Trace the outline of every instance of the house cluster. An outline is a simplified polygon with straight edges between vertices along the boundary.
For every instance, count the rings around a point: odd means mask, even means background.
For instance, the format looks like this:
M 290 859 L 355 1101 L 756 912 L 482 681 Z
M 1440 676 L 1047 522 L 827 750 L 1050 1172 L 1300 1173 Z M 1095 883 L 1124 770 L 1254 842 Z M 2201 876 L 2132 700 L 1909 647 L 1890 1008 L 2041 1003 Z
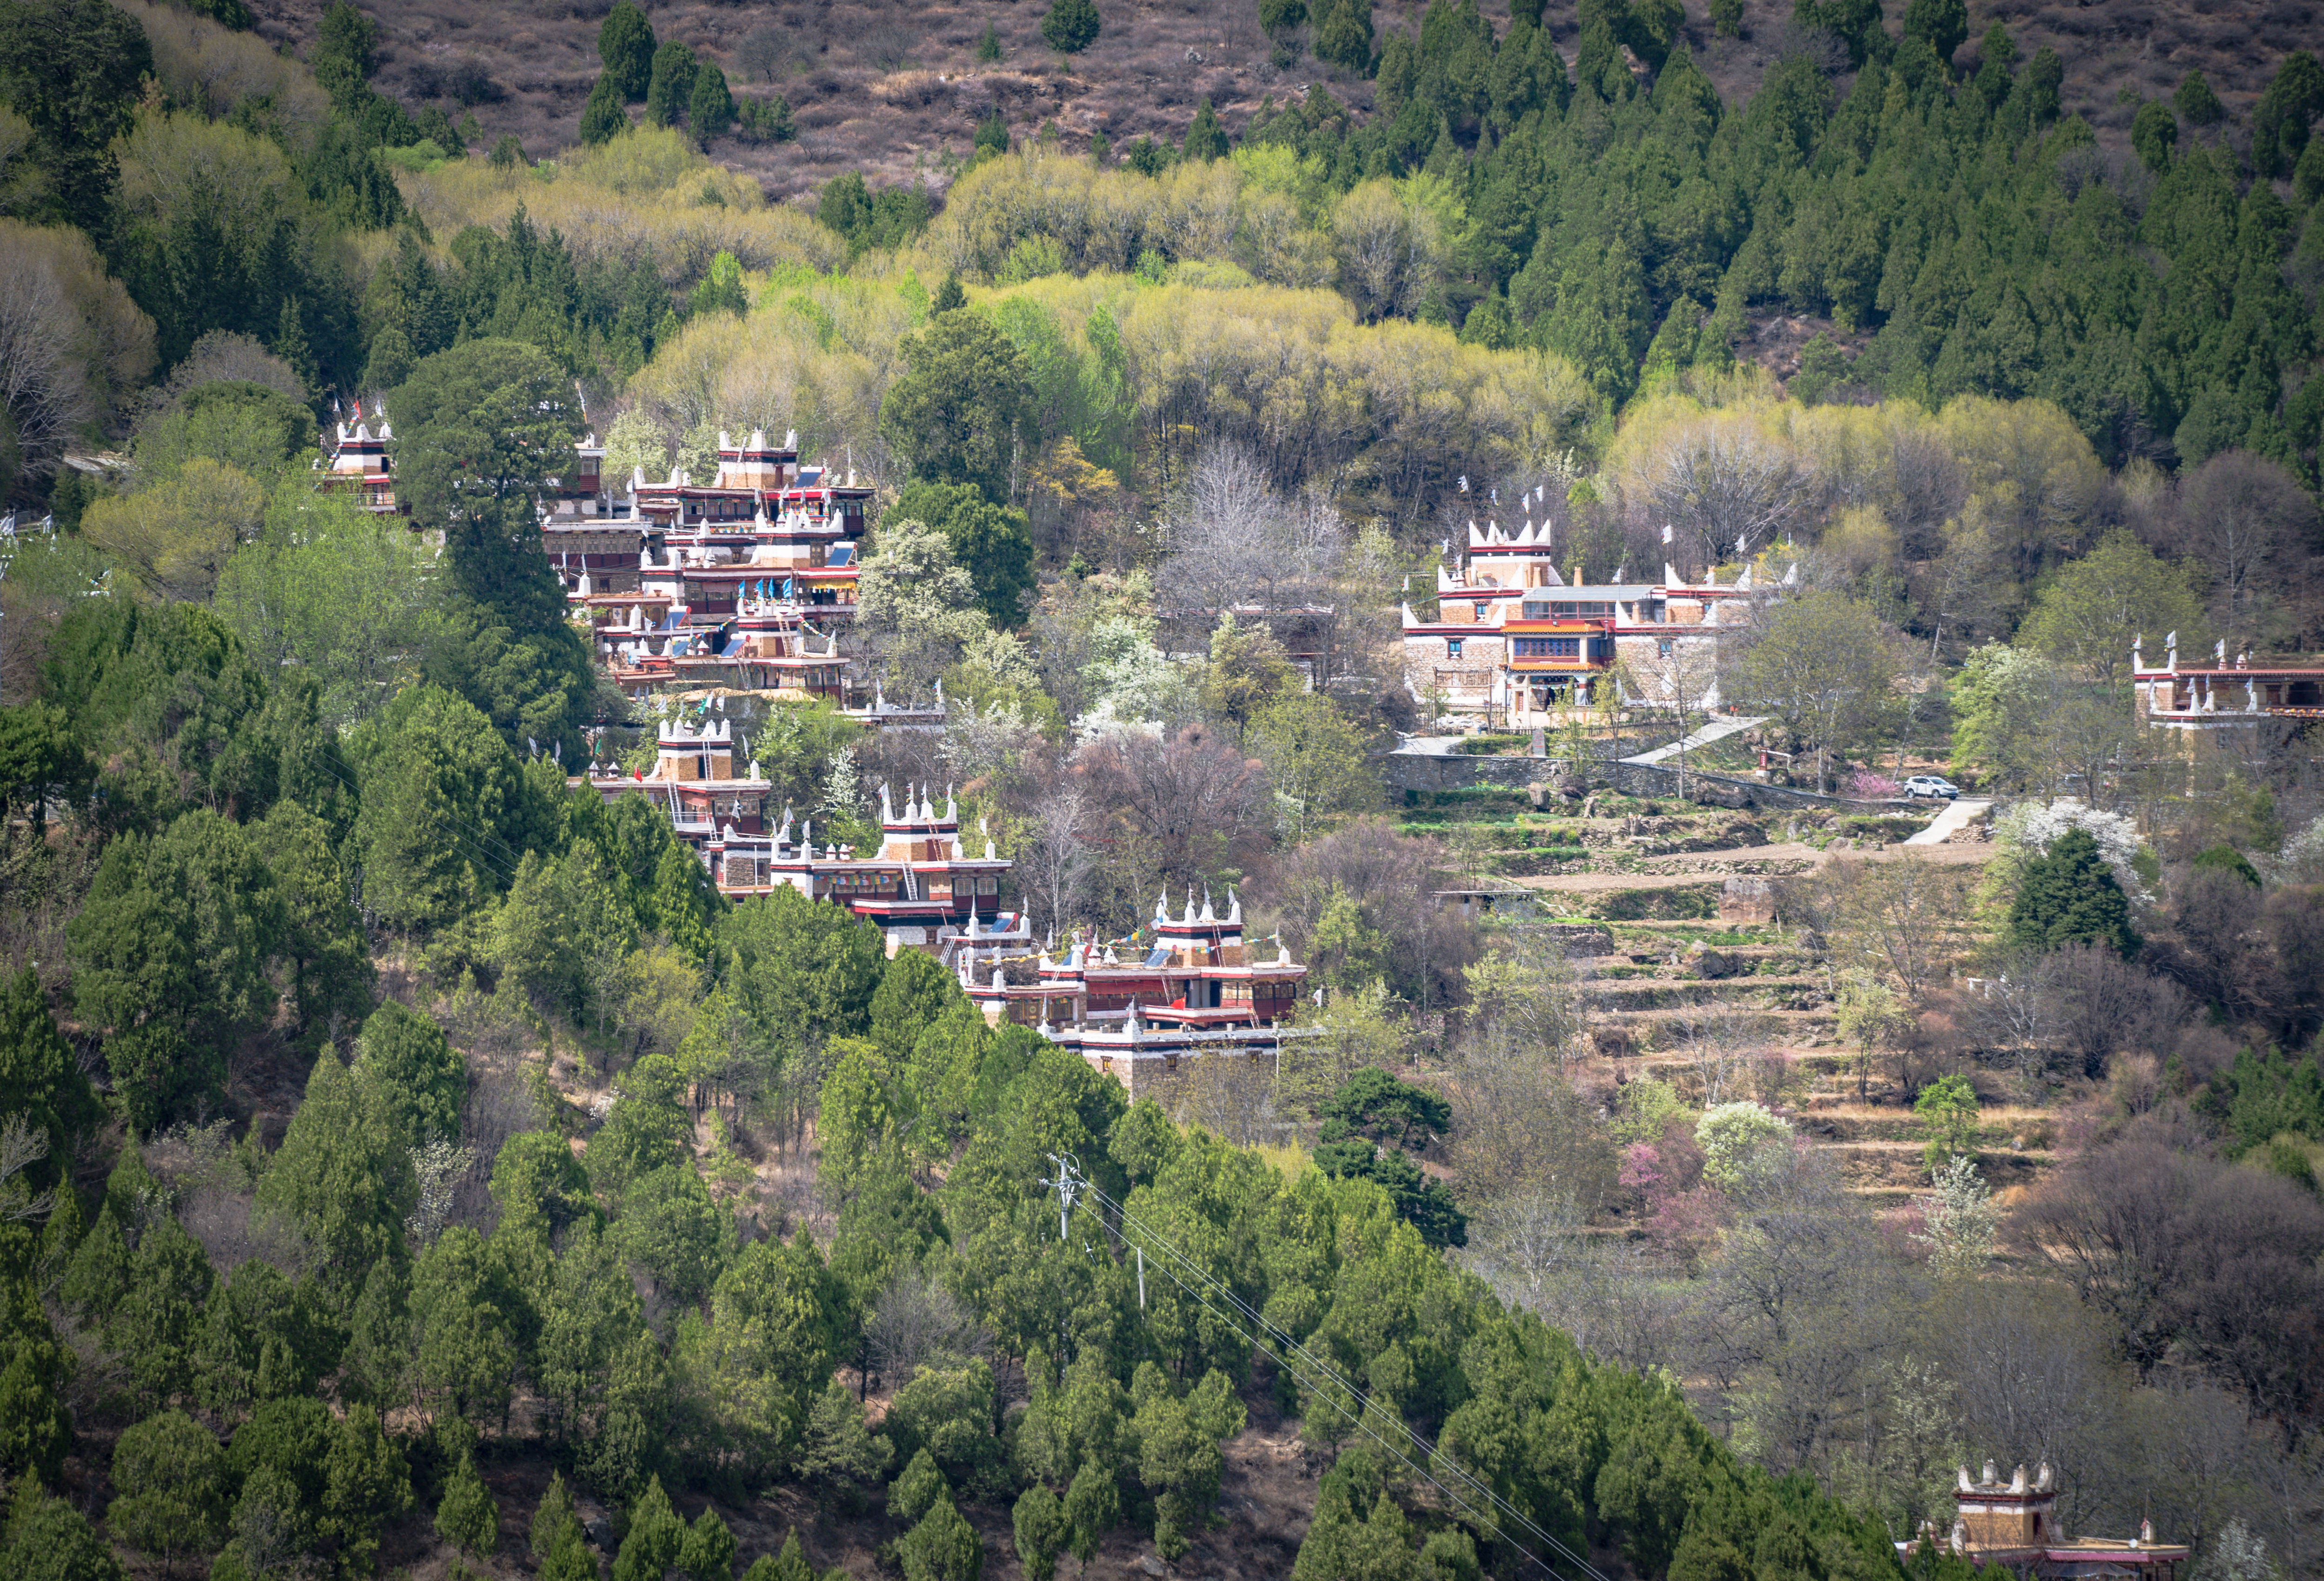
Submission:
M 1490 725 L 1519 729 L 1553 725 L 1565 711 L 1630 701 L 1675 703 L 1698 711 L 1718 707 L 1718 644 L 1749 620 L 1757 571 L 1748 562 L 1734 582 L 1721 585 L 1713 569 L 1700 584 L 1683 581 L 1666 560 L 1657 582 L 1632 582 L 1618 570 L 1613 584 L 1585 584 L 1577 565 L 1570 580 L 1557 569 L 1551 524 L 1526 522 L 1512 535 L 1495 523 L 1469 524 L 1465 559 L 1437 569 L 1436 618 L 1420 619 L 1407 601 L 1402 611 L 1404 663 L 1409 689 L 1441 715 L 1479 715 Z M 1633 686 L 1657 694 L 1640 699 L 1628 695 Z M 1782 585 L 1796 583 L 1796 567 L 1785 570 Z
M 2138 1537 L 2122 1539 L 2070 1537 L 2057 1515 L 2058 1489 L 2053 1469 L 2045 1462 L 2031 1478 L 2021 1464 L 2006 1483 L 1990 1459 L 1975 1479 L 1966 1465 L 1959 1466 L 1953 1495 L 1958 1509 L 1950 1533 L 1941 1535 L 1930 1522 L 1914 1540 L 1897 1545 L 1900 1557 L 1908 1559 L 1925 1547 L 1966 1558 L 1980 1567 L 1999 1567 L 2027 1581 L 2170 1581 L 2190 1558 L 2190 1547 L 2157 1542 L 2151 1521 L 2142 1521 Z
M 2246 651 L 2230 660 L 2225 640 L 2215 644 L 2212 664 L 2181 665 L 2176 631 L 2165 636 L 2165 662 L 2151 669 L 2144 657 L 2144 637 L 2135 640 L 2130 662 L 2139 726 L 2172 732 L 2187 748 L 2204 742 L 2216 748 L 2246 747 L 2262 727 L 2299 729 L 2324 720 L 2324 669 L 2255 662 Z

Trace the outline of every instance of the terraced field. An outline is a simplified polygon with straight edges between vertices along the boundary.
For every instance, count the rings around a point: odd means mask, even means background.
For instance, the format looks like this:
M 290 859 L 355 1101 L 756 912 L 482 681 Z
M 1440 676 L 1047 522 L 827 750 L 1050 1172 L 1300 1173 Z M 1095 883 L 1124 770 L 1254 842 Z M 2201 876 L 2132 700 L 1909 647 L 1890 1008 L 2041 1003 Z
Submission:
M 1443 837 L 1466 868 L 1476 904 L 1504 904 L 1529 891 L 1551 902 L 1558 915 L 1602 923 L 1611 953 L 1578 957 L 1591 997 L 1591 1029 L 1602 1078 L 1619 1083 L 1649 1074 L 1674 1084 L 1691 1103 L 1750 1096 L 1788 1112 L 1812 1145 L 1838 1154 L 1849 1182 L 1866 1195 L 1897 1199 L 1925 1188 L 1923 1125 L 1911 1114 L 1892 1059 L 1877 1060 L 1858 1095 L 1858 1052 L 1839 1035 L 1833 981 L 1797 931 L 1773 916 L 1766 881 L 1807 874 L 1839 855 L 1887 860 L 1934 817 L 1742 811 L 1602 794 L 1573 805 L 1536 808 L 1525 790 L 1413 793 L 1400 814 L 1407 829 Z M 2057 1117 L 2043 1110 L 1988 1104 L 1978 1135 L 1979 1170 L 2004 1193 L 2026 1186 L 2051 1163 Z M 1946 844 L 1911 848 L 1914 857 L 1951 864 L 1980 864 L 1993 850 L 1978 827 Z

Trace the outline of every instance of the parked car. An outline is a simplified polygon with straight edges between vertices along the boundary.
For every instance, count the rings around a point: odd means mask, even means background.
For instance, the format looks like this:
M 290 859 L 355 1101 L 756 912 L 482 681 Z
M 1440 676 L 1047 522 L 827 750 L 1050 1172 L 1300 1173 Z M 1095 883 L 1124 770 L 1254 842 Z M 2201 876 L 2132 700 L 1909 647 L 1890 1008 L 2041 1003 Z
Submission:
M 1960 789 L 1941 775 L 1916 775 L 1904 781 L 1903 790 L 1906 799 L 1934 798 L 1952 800 L 1960 795 Z

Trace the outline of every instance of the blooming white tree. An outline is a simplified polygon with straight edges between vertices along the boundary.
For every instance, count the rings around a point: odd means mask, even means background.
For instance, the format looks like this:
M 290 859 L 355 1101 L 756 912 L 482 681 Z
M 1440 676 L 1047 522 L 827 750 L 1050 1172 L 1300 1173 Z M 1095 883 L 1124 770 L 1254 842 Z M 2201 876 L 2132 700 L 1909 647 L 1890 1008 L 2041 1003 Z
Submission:
M 2044 854 L 2056 839 L 2073 828 L 2089 833 L 2122 890 L 2136 905 L 2150 905 L 2153 900 L 2134 864 L 2142 843 L 2133 820 L 2126 815 L 2101 811 L 2075 798 L 2062 798 L 2044 805 L 2029 805 L 2012 809 L 1995 827 L 2001 842 L 2028 856 Z
M 1725 1190 L 1742 1189 L 1766 1177 L 1787 1151 L 1792 1134 L 1790 1127 L 1758 1103 L 1739 1101 L 1713 1105 L 1705 1110 L 1696 1127 L 1696 1140 L 1704 1151 L 1704 1178 Z
M 1925 1231 L 1912 1234 L 1913 1241 L 1929 1248 L 1932 1269 L 1942 1276 L 1980 1272 L 1992 1258 L 2001 1209 L 1969 1155 L 1954 1154 L 1932 1173 L 1932 1195 L 1920 1199 Z

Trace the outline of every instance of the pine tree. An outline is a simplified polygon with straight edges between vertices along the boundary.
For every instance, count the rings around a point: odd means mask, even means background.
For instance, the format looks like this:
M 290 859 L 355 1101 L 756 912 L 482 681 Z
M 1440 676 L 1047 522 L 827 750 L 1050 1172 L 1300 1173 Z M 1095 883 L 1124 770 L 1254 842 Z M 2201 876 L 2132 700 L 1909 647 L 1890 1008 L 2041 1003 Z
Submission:
M 1102 20 L 1093 0 L 1055 0 L 1040 23 L 1043 36 L 1055 50 L 1069 54 L 1080 52 L 1095 42 L 1101 31 Z
M 1230 151 L 1228 137 L 1219 124 L 1210 98 L 1205 97 L 1199 101 L 1196 112 L 1186 132 L 1182 146 L 1182 157 L 1188 162 L 1205 162 L 1226 157 Z
M 630 128 L 622 96 L 611 70 L 601 74 L 586 102 L 580 120 L 579 135 L 584 145 L 600 146 Z
M 1053 1581 L 1056 1561 L 1067 1531 L 1061 1503 L 1048 1487 L 1037 1484 L 1020 1497 L 1014 1507 L 1012 1523 L 1015 1544 L 1026 1581 Z
M 2134 148 L 2148 169 L 2159 174 L 2168 167 L 2179 134 L 2178 121 L 2168 103 L 2153 99 L 2142 105 L 2135 118 L 2131 134 Z
M 995 24 L 989 20 L 987 26 L 978 42 L 974 56 L 980 63 L 996 63 L 1003 60 L 1003 52 Z
M 939 315 L 965 307 L 967 302 L 964 287 L 956 272 L 948 273 L 930 305 L 931 315 Z
M 602 25 L 598 38 L 598 49 L 606 76 L 613 81 L 614 89 L 625 103 L 641 100 L 649 90 L 657 49 L 654 32 L 642 10 L 631 0 L 620 0 Z
M 438 1538 L 470 1558 L 488 1556 L 497 1545 L 499 1511 L 475 1470 L 471 1454 L 464 1454 L 441 1497 L 433 1527 Z
M 897 1546 L 906 1581 L 977 1581 L 982 1571 L 984 1556 L 982 1538 L 958 1512 L 949 1496 L 940 1493 L 934 1504 Z
M 2225 110 L 2200 68 L 2190 69 L 2174 91 L 2172 102 L 2180 116 L 2190 124 L 2200 127 L 2216 124 L 2224 117 Z
M 713 62 L 704 61 L 697 66 L 689 97 L 688 125 L 696 143 L 706 148 L 712 140 L 726 132 L 735 121 L 735 106 L 722 69 Z
M 2128 902 L 2089 833 L 2076 827 L 2055 838 L 2047 853 L 2028 862 L 2010 913 L 2006 937 L 2013 945 L 2034 949 L 2053 949 L 2071 942 L 2106 945 L 2128 958 L 2142 944 L 2131 927 Z
M 1335 0 L 1318 24 L 1313 50 L 1317 59 L 1359 74 L 1369 73 L 1372 65 L 1372 32 L 1370 0 Z
M 678 1569 L 691 1581 L 733 1581 L 733 1565 L 738 1547 L 733 1534 L 715 1510 L 706 1507 L 687 1531 L 678 1559 Z

